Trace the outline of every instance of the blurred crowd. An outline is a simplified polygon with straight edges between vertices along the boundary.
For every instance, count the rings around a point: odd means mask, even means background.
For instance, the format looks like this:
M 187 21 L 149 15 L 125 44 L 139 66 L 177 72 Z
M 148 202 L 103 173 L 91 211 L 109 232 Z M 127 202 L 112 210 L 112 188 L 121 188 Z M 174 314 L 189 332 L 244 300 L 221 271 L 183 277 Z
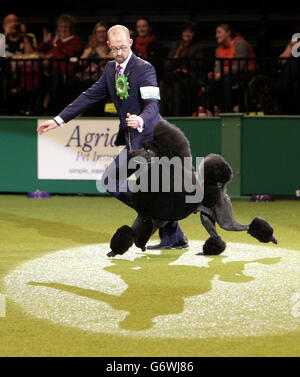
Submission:
M 298 114 L 300 72 L 298 60 L 291 59 L 297 39 L 291 40 L 276 61 L 276 76 L 271 78 L 268 63 L 257 61 L 254 49 L 244 36 L 236 32 L 231 25 L 224 23 L 216 26 L 216 46 L 213 62 L 208 58 L 209 53 L 200 40 L 198 26 L 195 22 L 187 22 L 178 29 L 178 38 L 167 49 L 161 42 L 152 29 L 150 20 L 142 17 L 136 20 L 134 29 L 130 31 L 134 42 L 132 50 L 135 54 L 152 63 L 156 67 L 161 95 L 161 113 L 165 116 L 216 116 L 221 112 L 246 111 L 259 109 L 264 112 Z M 38 41 L 35 35 L 31 33 L 15 14 L 9 14 L 3 20 L 3 30 L 6 40 L 6 57 L 10 58 L 2 62 L 0 70 L 1 80 L 1 104 L 0 113 L 8 115 L 51 115 L 55 114 L 98 79 L 103 71 L 106 63 L 112 56 L 106 42 L 108 26 L 103 20 L 95 24 L 87 41 L 83 41 L 82 37 L 76 34 L 76 20 L 71 14 L 64 14 L 59 16 L 53 33 L 44 27 L 42 40 Z M 86 115 L 101 117 L 104 113 L 104 102 L 94 106 Z M 295 32 L 300 33 L 300 26 Z

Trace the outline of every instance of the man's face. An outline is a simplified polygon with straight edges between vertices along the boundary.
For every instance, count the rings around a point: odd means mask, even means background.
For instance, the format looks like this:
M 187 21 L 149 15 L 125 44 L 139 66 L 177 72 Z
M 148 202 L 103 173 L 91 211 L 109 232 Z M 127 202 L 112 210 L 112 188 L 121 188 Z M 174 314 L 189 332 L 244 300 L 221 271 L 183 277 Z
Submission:
M 117 33 L 110 33 L 108 43 L 108 45 L 111 50 L 113 56 L 116 61 L 120 64 L 124 62 L 127 58 L 129 54 L 133 41 L 128 36 L 125 32 L 121 32 Z
M 13 34 L 19 32 L 20 22 L 17 16 L 12 14 L 10 15 L 9 15 L 4 19 L 3 28 L 6 35 Z

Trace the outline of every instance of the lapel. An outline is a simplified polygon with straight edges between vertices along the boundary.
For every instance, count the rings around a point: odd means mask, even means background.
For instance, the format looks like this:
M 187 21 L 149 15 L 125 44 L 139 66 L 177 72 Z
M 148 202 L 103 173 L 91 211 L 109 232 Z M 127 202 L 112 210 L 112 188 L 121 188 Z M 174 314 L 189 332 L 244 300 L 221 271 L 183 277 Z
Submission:
M 115 62 L 114 60 L 112 65 L 111 63 L 111 72 L 109 74 L 109 80 L 111 84 L 112 90 L 112 99 L 115 100 L 113 99 L 117 100 L 118 98 L 117 94 L 116 96 L 115 81 Z
M 132 55 L 129 60 L 127 64 L 125 69 L 124 74 L 125 75 L 129 73 L 130 73 L 130 69 L 133 67 L 136 57 L 136 56 L 133 52 Z

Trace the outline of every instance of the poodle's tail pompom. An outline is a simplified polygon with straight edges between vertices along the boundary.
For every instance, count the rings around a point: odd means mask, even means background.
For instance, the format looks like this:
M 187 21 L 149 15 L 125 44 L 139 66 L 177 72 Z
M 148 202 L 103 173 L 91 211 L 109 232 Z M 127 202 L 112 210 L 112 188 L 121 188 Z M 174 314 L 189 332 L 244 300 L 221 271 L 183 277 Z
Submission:
M 232 168 L 221 155 L 215 154 L 210 154 L 204 158 L 204 176 L 205 182 L 221 183 L 222 184 L 228 183 L 232 179 L 233 175 Z
M 212 236 L 208 238 L 203 246 L 203 253 L 206 255 L 218 255 L 222 253 L 226 248 L 226 244 L 222 239 L 220 236 L 214 237 L 212 237 Z
M 273 229 L 268 222 L 264 219 L 259 217 L 255 217 L 252 221 L 249 227 L 248 233 L 255 238 L 264 243 L 272 242 L 277 245 L 277 241 L 276 239 L 273 235 Z
M 134 230 L 130 227 L 126 225 L 120 227 L 113 235 L 110 242 L 110 244 L 111 252 L 110 252 L 106 255 L 110 257 L 118 254 L 121 255 L 123 254 L 133 245 L 135 234 Z

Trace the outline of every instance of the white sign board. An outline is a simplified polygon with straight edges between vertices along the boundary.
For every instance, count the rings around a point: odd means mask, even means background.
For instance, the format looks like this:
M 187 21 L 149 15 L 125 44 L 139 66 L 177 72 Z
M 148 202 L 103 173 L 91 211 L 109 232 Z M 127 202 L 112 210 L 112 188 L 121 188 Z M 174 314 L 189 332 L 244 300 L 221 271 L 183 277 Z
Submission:
M 123 147 L 117 147 L 114 145 L 119 127 L 119 119 L 97 120 L 80 119 L 68 122 L 63 128 L 59 127 L 44 134 L 38 137 L 38 179 L 73 180 L 97 180 L 101 179 L 103 172 L 109 164 L 120 152 Z M 38 124 L 44 123 L 46 120 L 38 120 Z

